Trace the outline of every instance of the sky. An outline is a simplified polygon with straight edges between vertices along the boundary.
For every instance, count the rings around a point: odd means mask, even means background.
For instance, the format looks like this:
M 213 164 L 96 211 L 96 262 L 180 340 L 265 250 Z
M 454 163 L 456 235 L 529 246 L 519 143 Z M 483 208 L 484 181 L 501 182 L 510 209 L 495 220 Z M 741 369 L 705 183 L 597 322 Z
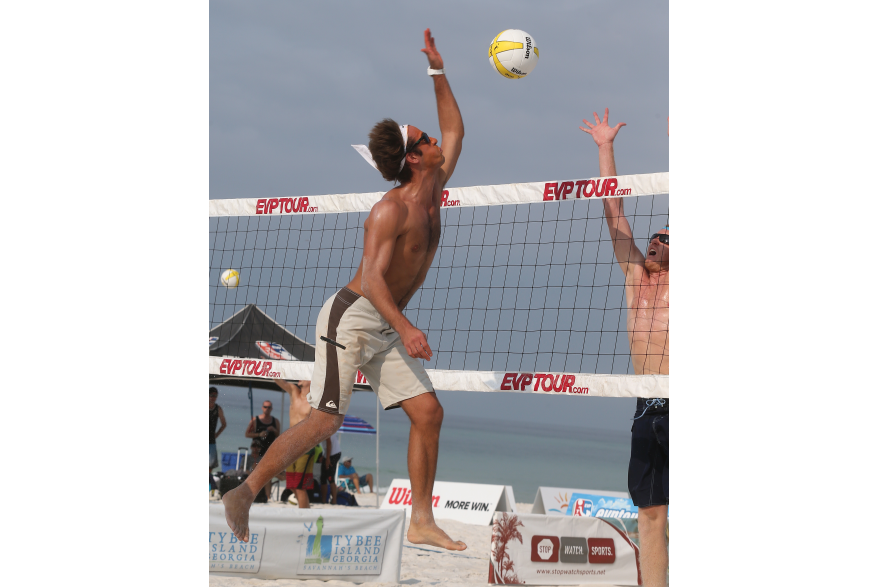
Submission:
M 432 136 L 440 136 L 432 85 L 423 48 L 423 30 L 430 27 L 465 124 L 463 150 L 448 188 L 599 176 L 596 148 L 590 136 L 578 130 L 582 120 L 610 108 L 610 123 L 626 122 L 615 143 L 618 174 L 654 173 L 670 170 L 667 119 L 669 109 L 668 8 L 663 2 L 544 2 L 535 11 L 533 2 L 444 2 L 439 6 L 407 2 L 356 3 L 228 2 L 210 2 L 210 198 L 254 198 L 386 191 L 392 187 L 349 146 L 366 142 L 371 125 L 385 117 L 420 127 Z M 617 430 L 629 428 L 634 400 L 611 398 L 550 398 L 525 394 L 470 394 L 455 392 L 442 395 L 447 416 L 483 413 L 488 418 L 582 425 Z M 535 70 L 522 80 L 506 80 L 489 66 L 487 48 L 494 36 L 508 28 L 522 29 L 532 35 L 541 54 Z

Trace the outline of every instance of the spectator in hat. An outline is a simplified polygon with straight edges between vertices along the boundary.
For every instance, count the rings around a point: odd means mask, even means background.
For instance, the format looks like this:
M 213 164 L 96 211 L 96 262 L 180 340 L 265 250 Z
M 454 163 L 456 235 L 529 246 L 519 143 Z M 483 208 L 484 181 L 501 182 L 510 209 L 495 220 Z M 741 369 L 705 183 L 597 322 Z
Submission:
M 369 485 L 370 492 L 374 493 L 372 475 L 369 473 L 364 476 L 361 476 L 357 474 L 352 464 L 353 456 L 346 456 L 341 458 L 341 464 L 338 470 L 338 479 L 348 479 L 348 487 L 351 480 L 357 494 L 358 493 L 362 493 L 360 486 L 361 481 Z

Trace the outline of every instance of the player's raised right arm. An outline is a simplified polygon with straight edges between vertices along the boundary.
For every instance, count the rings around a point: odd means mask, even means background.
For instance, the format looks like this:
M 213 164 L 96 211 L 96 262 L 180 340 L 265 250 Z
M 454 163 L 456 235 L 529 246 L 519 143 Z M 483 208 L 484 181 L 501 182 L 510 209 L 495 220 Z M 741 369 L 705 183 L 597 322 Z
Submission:
M 405 223 L 406 211 L 404 206 L 391 200 L 383 200 L 374 205 L 364 227 L 365 231 L 362 266 L 361 287 L 366 297 L 378 311 L 398 333 L 410 356 L 416 358 L 431 359 L 432 352 L 423 333 L 415 327 L 410 322 L 402 313 L 393 297 L 385 278 L 393 256 L 395 245 Z
M 630 225 L 624 214 L 623 198 L 608 198 L 603 200 L 604 210 L 617 261 L 626 276 L 632 266 L 644 267 L 644 257 L 641 251 L 635 246 Z M 595 111 L 594 116 L 596 124 L 592 124 L 585 119 L 584 123 L 588 128 L 578 127 L 583 131 L 591 135 L 599 151 L 600 177 L 611 177 L 616 176 L 616 169 L 614 155 L 614 140 L 621 127 L 626 126 L 623 122 L 618 124 L 614 127 L 609 127 L 608 122 L 609 111 L 607 107 L 602 121 Z
M 462 141 L 464 134 L 464 126 L 460 111 L 445 75 L 441 74 L 433 76 L 441 137 L 441 147 L 445 160 L 441 167 L 442 175 L 439 188 L 443 188 L 453 173 L 462 148 Z M 443 60 L 436 48 L 434 39 L 431 34 L 430 29 L 425 29 L 424 34 L 425 48 L 420 50 L 426 54 L 429 62 L 429 67 L 433 69 L 444 69 Z

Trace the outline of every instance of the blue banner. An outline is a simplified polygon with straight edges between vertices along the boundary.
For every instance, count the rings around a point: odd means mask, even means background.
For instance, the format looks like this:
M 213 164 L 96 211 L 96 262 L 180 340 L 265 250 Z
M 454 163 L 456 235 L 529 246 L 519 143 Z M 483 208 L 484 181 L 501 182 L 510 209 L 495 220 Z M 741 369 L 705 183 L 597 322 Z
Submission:
M 566 515 L 573 516 L 614 518 L 638 518 L 638 509 L 630 498 L 625 498 L 592 494 L 574 493 L 570 499 Z

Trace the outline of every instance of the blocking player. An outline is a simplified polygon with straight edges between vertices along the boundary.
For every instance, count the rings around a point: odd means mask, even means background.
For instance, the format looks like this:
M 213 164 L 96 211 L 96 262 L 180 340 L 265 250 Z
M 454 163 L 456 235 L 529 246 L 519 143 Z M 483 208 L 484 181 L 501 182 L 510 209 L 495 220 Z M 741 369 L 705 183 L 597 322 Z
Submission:
M 645 256 L 636 245 L 630 225 L 624 214 L 623 198 L 607 198 L 602 201 L 616 259 L 625 276 L 625 289 L 627 305 L 627 327 L 632 361 L 636 374 L 669 374 L 669 230 L 667 226 L 648 237 Z M 632 500 L 639 510 L 638 521 L 641 546 L 641 560 L 644 586 L 665 586 L 667 582 L 668 554 L 666 539 L 669 480 L 668 440 L 669 399 L 638 399 L 632 430 L 631 455 L 628 476 L 628 485 Z M 591 135 L 598 148 L 601 177 L 616 176 L 613 143 L 618 132 L 625 122 L 609 127 L 607 107 L 602 121 L 594 112 L 595 124 L 582 120 L 587 127 L 578 128 Z
M 238 539 L 248 541 L 248 513 L 255 493 L 265 482 L 340 427 L 348 407 L 357 370 L 361 370 L 371 384 L 385 409 L 401 407 L 411 420 L 408 453 L 408 467 L 412 490 L 412 515 L 407 537 L 411 543 L 427 544 L 452 550 L 465 550 L 465 543 L 453 540 L 436 525 L 432 512 L 432 495 L 443 410 L 419 359 L 431 360 L 432 352 L 425 335 L 404 316 L 403 309 L 424 281 L 436 253 L 441 231 L 440 210 L 442 190 L 454 171 L 460 153 L 464 131 L 462 117 L 443 71 L 443 62 L 428 28 L 424 33 L 425 49 L 435 90 L 442 144 L 414 125 L 401 126 L 387 118 L 373 127 L 366 155 L 386 180 L 399 182 L 372 209 L 365 223 L 363 258 L 352 281 L 328 299 L 318 317 L 315 366 L 308 400 L 313 409 L 307 418 L 280 435 L 245 482 L 223 497 L 227 522 Z

